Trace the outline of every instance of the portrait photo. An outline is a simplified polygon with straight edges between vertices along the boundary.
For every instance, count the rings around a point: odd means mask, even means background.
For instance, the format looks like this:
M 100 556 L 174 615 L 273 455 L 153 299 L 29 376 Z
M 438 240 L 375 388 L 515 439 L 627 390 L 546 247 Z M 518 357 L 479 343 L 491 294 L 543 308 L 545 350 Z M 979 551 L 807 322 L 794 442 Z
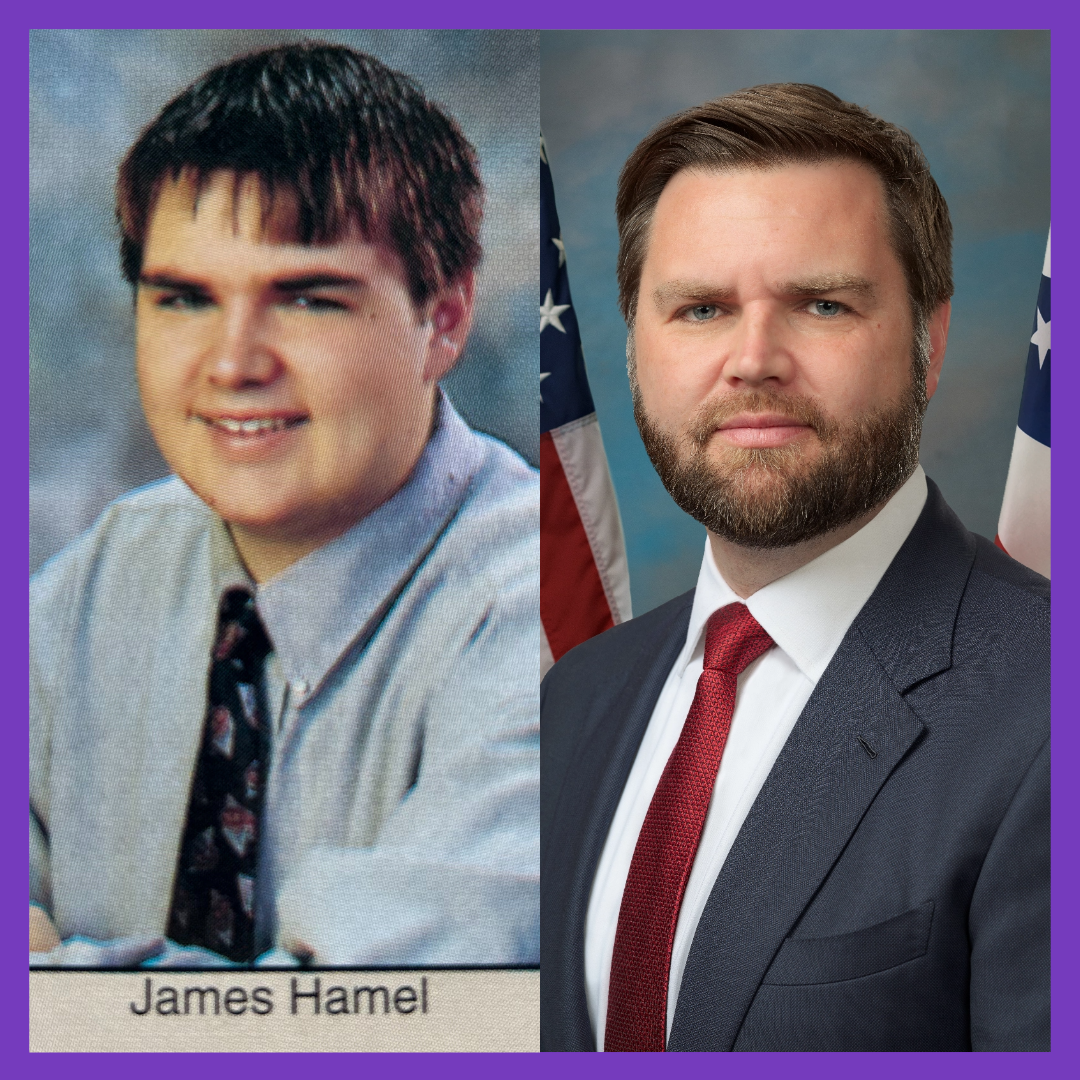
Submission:
M 540 248 L 569 281 L 540 311 L 581 333 L 577 362 L 558 358 L 559 328 L 540 331 L 544 406 L 576 378 L 577 412 L 550 411 L 540 447 L 546 507 L 548 441 L 574 494 L 570 441 L 587 422 L 620 515 L 626 556 L 595 564 L 598 596 L 613 566 L 628 578 L 632 620 L 607 605 L 605 630 L 558 650 L 541 686 L 542 1049 L 550 1051 L 1049 1051 L 1050 1036 L 1050 33 L 1038 30 L 701 30 L 545 31 L 541 37 L 541 119 L 553 193 Z
M 528 31 L 46 30 L 30 32 L 30 966 L 37 968 L 536 967 L 539 947 L 539 506 L 536 333 L 539 87 L 537 34 Z

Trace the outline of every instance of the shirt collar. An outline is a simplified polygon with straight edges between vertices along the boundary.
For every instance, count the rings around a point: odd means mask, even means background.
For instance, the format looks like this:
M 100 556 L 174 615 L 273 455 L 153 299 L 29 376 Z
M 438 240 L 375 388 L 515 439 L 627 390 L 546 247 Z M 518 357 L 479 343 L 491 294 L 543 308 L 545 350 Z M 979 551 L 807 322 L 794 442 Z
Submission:
M 483 461 L 484 449 L 480 437 L 470 430 L 440 390 L 435 430 L 404 486 L 346 533 L 308 555 L 255 589 L 258 607 L 284 675 L 290 683 L 305 683 L 313 694 L 347 650 L 369 636 L 463 502 L 470 483 Z M 213 541 L 216 578 L 221 589 L 242 583 L 255 588 L 244 570 L 223 524 L 218 522 Z
M 922 510 L 927 494 L 926 477 L 920 465 L 873 519 L 852 536 L 805 565 L 755 592 L 747 601 L 741 601 L 720 575 L 707 540 L 681 663 L 683 668 L 700 649 L 705 623 L 713 612 L 730 603 L 745 602 L 752 615 L 809 680 L 816 684 L 835 653 L 852 622 L 867 601 L 910 532 Z

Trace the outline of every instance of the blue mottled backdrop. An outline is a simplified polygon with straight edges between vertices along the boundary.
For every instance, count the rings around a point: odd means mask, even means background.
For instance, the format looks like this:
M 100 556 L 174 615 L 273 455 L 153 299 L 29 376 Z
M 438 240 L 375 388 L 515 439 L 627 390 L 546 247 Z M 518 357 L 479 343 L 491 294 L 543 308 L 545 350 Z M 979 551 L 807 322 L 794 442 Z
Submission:
M 955 232 L 954 262 L 956 291 L 949 345 L 940 387 L 927 413 L 922 452 L 923 465 L 968 527 L 989 537 L 994 535 L 1013 437 L 1050 213 L 1050 40 L 1048 31 L 747 30 L 607 31 L 542 31 L 541 36 L 541 113 L 588 369 L 626 530 L 635 613 L 641 613 L 693 586 L 702 554 L 705 531 L 677 508 L 657 480 L 636 433 L 625 375 L 625 328 L 617 309 L 615 274 L 617 239 L 613 209 L 617 175 L 628 154 L 649 129 L 672 112 L 746 86 L 775 81 L 814 82 L 906 128 L 919 140 L 951 209 Z

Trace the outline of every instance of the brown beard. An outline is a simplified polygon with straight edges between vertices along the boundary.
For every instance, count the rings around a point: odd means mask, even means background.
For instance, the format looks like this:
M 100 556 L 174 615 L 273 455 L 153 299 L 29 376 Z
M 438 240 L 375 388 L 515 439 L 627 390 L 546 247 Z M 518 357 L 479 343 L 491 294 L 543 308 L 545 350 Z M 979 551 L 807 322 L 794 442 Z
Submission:
M 824 413 L 813 399 L 757 389 L 703 402 L 679 438 L 659 428 L 645 411 L 632 361 L 630 371 L 635 417 L 643 442 L 660 478 L 677 504 L 714 534 L 733 543 L 752 548 L 777 548 L 797 544 L 844 526 L 886 501 L 916 469 L 925 402 L 925 382 L 919 382 L 917 362 L 910 385 L 898 403 L 842 425 Z M 801 445 L 770 448 L 726 448 L 710 452 L 710 444 L 719 425 L 741 412 L 777 412 L 813 429 L 822 449 L 816 460 L 806 465 Z

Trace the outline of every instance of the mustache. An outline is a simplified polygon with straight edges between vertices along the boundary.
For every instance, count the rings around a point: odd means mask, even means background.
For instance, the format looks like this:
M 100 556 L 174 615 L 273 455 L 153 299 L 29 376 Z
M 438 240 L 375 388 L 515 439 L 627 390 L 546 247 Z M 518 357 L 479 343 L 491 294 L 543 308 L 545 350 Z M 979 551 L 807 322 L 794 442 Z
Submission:
M 790 419 L 798 425 L 810 427 L 823 442 L 831 441 L 838 428 L 837 423 L 825 413 L 813 399 L 805 395 L 783 394 L 758 388 L 739 392 L 727 391 L 720 397 L 706 400 L 697 408 L 687 424 L 686 435 L 699 447 L 704 447 L 717 429 L 729 420 L 742 413 L 773 413 Z

